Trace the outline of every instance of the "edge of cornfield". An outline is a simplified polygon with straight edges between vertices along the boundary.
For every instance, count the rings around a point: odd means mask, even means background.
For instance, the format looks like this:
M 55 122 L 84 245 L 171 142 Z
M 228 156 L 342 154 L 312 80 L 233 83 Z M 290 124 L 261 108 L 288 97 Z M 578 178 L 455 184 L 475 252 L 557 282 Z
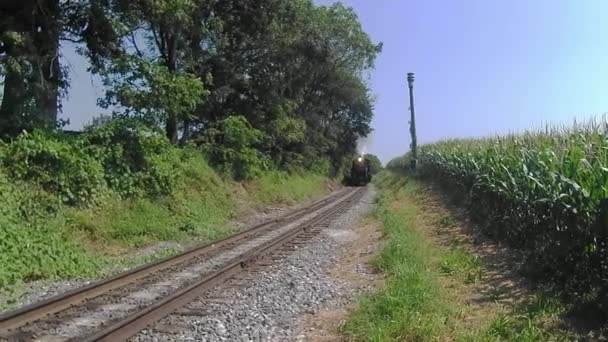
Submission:
M 477 234 L 463 212 L 427 183 L 422 183 L 400 173 L 385 171 L 376 182 L 380 193 L 374 218 L 383 226 L 385 247 L 373 263 L 377 270 L 385 274 L 386 286 L 375 294 L 361 298 L 355 311 L 341 330 L 351 339 L 376 341 L 397 340 L 431 341 L 436 340 L 480 341 L 516 340 L 520 341 L 571 340 L 581 337 L 563 319 L 569 312 L 570 307 L 560 301 L 558 296 L 542 289 L 521 276 L 518 271 L 517 255 L 514 251 L 491 242 Z

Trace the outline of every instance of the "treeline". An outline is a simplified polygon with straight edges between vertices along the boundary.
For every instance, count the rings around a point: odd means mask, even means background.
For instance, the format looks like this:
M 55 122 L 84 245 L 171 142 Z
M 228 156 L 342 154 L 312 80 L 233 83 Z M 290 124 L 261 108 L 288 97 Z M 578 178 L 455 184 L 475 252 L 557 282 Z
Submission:
M 90 72 L 102 77 L 106 94 L 97 102 L 101 107 L 113 109 L 113 117 L 135 119 L 151 127 L 162 127 L 170 144 L 193 143 L 202 146 L 212 163 L 239 178 L 251 177 L 269 168 L 293 170 L 316 168 L 336 172 L 346 158 L 354 153 L 357 139 L 370 133 L 373 101 L 366 79 L 381 48 L 381 44 L 374 44 L 362 28 L 353 10 L 339 4 L 320 8 L 308 0 L 80 0 L 67 1 L 7 0 L 0 4 L 0 75 L 3 89 L 0 110 L 0 137 L 11 141 L 24 131 L 58 129 L 65 123 L 58 121 L 62 100 L 69 92 L 69 69 L 62 63 L 60 46 L 70 41 L 90 63 Z

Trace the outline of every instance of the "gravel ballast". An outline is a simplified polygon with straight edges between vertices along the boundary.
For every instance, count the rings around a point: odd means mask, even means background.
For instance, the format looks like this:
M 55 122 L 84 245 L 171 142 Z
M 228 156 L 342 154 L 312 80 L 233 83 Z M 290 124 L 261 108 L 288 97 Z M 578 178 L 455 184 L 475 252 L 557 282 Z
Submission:
M 191 242 L 164 241 L 134 251 L 131 253 L 118 257 L 116 263 L 119 266 L 104 270 L 94 278 L 51 281 L 36 281 L 24 284 L 17 289 L 16 294 L 12 295 L 4 294 L 0 291 L 0 314 L 60 295 L 64 293 L 87 285 L 95 281 L 118 274 L 122 272 L 128 271 L 129 267 L 120 266 L 122 262 L 121 260 L 135 260 L 139 259 L 143 261 L 130 266 L 134 268 L 144 263 L 145 258 L 164 251 L 169 250 L 176 254 L 190 247 L 195 244 L 199 244 L 204 241 L 197 241 Z M 314 200 L 310 200 L 305 202 L 283 207 L 268 207 L 263 210 L 252 212 L 238 219 L 225 224 L 226 230 L 231 230 L 233 226 L 239 231 L 263 222 L 280 217 L 293 210 L 296 210 L 310 204 Z
M 153 329 L 143 331 L 131 341 L 290 341 L 306 340 L 300 321 L 302 315 L 316 312 L 330 306 L 342 305 L 358 294 L 358 290 L 331 277 L 330 273 L 336 262 L 340 250 L 347 248 L 356 234 L 353 230 L 373 206 L 374 190 L 370 186 L 360 201 L 322 230 L 320 234 L 289 255 L 273 264 L 239 276 L 226 286 L 212 290 L 173 314 L 158 322 Z
M 73 307 L 56 314 L 50 320 L 42 319 L 20 329 L 20 334 L 33 334 L 44 339 L 62 340 L 87 336 L 98 330 L 99 326 L 106 326 L 112 322 L 122 319 L 135 312 L 151 305 L 204 276 L 210 274 L 219 268 L 231 263 L 242 255 L 261 248 L 273 240 L 306 224 L 323 213 L 331 211 L 333 207 L 339 207 L 343 201 L 354 196 L 355 192 L 347 192 L 347 196 L 340 196 L 338 201 L 333 201 L 284 223 L 270 229 L 266 228 L 262 234 L 254 235 L 242 242 L 224 249 L 219 249 L 210 255 L 206 255 L 189 259 L 182 263 L 168 268 L 160 272 L 144 277 L 137 281 L 91 299 L 86 304 Z

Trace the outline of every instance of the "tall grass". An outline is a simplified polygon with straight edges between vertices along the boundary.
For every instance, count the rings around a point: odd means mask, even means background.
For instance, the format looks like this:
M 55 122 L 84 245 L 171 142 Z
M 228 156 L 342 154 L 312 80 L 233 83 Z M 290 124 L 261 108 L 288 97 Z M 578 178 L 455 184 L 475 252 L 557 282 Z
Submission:
M 527 299 L 512 305 L 496 302 L 501 290 L 497 288 L 496 299 L 491 293 L 483 294 L 481 289 L 493 283 L 484 276 L 488 270 L 482 258 L 454 239 L 449 246 L 434 239 L 437 225 L 450 225 L 459 220 L 449 213 L 437 221 L 437 207 L 425 205 L 430 199 L 416 180 L 392 171 L 384 171 L 374 179 L 380 194 L 374 215 L 382 227 L 385 241 L 382 251 L 374 260 L 375 266 L 384 273 L 385 286 L 376 293 L 363 297 L 353 314 L 343 327 L 350 340 L 369 341 L 572 341 L 571 333 L 554 324 L 566 308 L 554 298 L 541 293 L 534 293 Z
M 375 216 L 382 224 L 384 237 L 386 242 L 381 253 L 374 261 L 377 268 L 387 275 L 384 288 L 377 293 L 362 299 L 358 308 L 344 327 L 344 333 L 357 340 L 382 341 L 400 340 L 411 341 L 425 341 L 440 340 L 446 333 L 446 321 L 450 315 L 450 310 L 439 288 L 437 272 L 433 271 L 435 254 L 440 252 L 432 246 L 416 228 L 416 209 L 412 206 L 395 206 L 396 201 L 412 194 L 417 189 L 413 184 L 409 183 L 402 187 L 395 188 L 395 194 L 388 194 L 385 190 L 379 199 Z M 380 177 L 382 182 L 391 181 L 390 177 Z M 386 184 L 379 185 L 381 189 L 387 189 Z
M 571 127 L 547 128 L 541 131 L 482 139 L 455 139 L 422 146 L 419 150 L 419 175 L 424 178 L 436 180 L 455 193 L 463 194 L 474 218 L 488 235 L 507 241 L 511 244 L 526 251 L 526 261 L 537 272 L 560 283 L 580 289 L 607 285 L 608 264 L 608 123 L 592 121 L 585 124 L 576 124 Z M 393 167 L 405 167 L 407 156 L 389 163 Z
M 307 199 L 313 196 L 318 196 L 327 190 L 325 186 L 327 178 L 319 174 L 310 173 L 290 174 L 280 171 L 270 171 L 259 177 L 251 183 L 254 190 L 250 193 L 253 197 L 253 202 L 260 206 L 265 206 L 273 204 L 290 204 Z

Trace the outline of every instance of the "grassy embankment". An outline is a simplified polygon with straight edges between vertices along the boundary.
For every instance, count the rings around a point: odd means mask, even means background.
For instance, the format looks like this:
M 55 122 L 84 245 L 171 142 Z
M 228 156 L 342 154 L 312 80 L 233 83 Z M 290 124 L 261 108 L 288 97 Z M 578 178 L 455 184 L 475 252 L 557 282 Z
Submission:
M 295 174 L 273 171 L 248 181 L 238 182 L 219 174 L 210 167 L 199 150 L 172 147 L 156 135 L 118 128 L 90 132 L 74 141 L 59 137 L 36 134 L 22 137 L 10 144 L 0 145 L 0 292 L 6 297 L 16 298 L 24 281 L 96 277 L 110 271 L 141 263 L 177 252 L 172 247 L 132 258 L 128 252 L 162 241 L 192 242 L 216 239 L 235 232 L 225 224 L 243 213 L 268 206 L 285 205 L 319 196 L 328 190 L 326 177 L 309 173 Z M 99 137 L 113 139 L 119 142 L 95 143 Z M 139 155 L 133 156 L 127 147 L 134 147 Z
M 430 194 L 416 182 L 401 174 L 385 171 L 376 181 L 380 193 L 375 217 L 383 226 L 385 245 L 381 253 L 375 260 L 375 266 L 386 275 L 385 287 L 377 293 L 362 299 L 353 315 L 344 327 L 344 333 L 358 340 L 385 341 L 395 340 L 418 341 L 456 340 L 461 341 L 530 341 L 567 340 L 570 333 L 560 330 L 556 324 L 558 316 L 566 309 L 556 299 L 546 295 L 531 292 L 526 298 L 499 298 L 509 295 L 490 291 L 482 291 L 489 281 L 488 268 L 483 259 L 468 245 L 455 237 L 440 240 L 437 233 L 443 229 L 456 223 L 457 219 L 440 206 L 429 207 Z
M 327 191 L 325 187 L 327 178 L 317 175 L 290 175 L 279 172 L 274 172 L 244 183 L 224 179 L 217 174 L 201 159 L 184 184 L 170 196 L 154 199 L 145 198 L 132 200 L 112 199 L 100 206 L 89 209 L 71 209 L 66 212 L 71 230 L 82 235 L 81 241 L 95 244 L 89 246 L 106 255 L 114 249 L 119 253 L 125 252 L 125 248 L 140 247 L 159 241 L 210 240 L 218 239 L 236 231 L 223 225 L 229 220 L 238 217 L 239 213 L 276 205 L 288 205 L 318 196 Z

